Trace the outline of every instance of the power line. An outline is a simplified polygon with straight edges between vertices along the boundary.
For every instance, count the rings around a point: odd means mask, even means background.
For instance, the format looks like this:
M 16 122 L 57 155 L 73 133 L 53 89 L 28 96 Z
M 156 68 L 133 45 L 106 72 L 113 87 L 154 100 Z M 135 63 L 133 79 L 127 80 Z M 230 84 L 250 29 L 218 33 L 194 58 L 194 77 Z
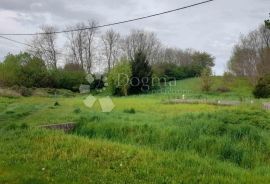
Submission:
M 0 34 L 0 38 L 2 38 L 6 40 L 10 40 L 9 41 L 23 45 L 25 45 L 29 47 L 33 47 L 31 45 L 26 43 L 15 40 L 11 39 L 7 37 L 1 36 Z
M 19 44 L 24 45 L 29 47 L 34 48 L 32 45 L 22 42 L 12 39 L 8 38 L 9 37 L 1 36 L 0 34 L 0 38 L 2 38 L 9 41 Z M 59 52 L 56 53 L 64 56 L 69 56 L 69 55 Z
M 45 34 L 58 34 L 72 32 L 87 30 L 95 29 L 100 28 L 112 26 L 136 21 L 150 18 L 162 15 L 167 14 L 178 11 L 201 5 L 204 4 L 214 1 L 215 0 L 209 0 L 205 1 L 197 3 L 182 7 L 166 11 L 163 12 L 150 15 L 132 19 L 121 21 L 113 23 L 96 26 L 92 27 L 88 27 L 76 29 L 66 30 L 50 32 L 28 33 L 0 33 L 0 36 L 29 36 Z

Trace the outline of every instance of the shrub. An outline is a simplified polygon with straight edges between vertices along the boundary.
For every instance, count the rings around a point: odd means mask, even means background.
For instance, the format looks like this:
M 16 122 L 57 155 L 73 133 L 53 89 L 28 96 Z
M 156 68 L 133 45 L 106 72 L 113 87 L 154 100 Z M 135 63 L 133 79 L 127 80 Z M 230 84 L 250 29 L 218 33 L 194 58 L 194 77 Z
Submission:
M 8 125 L 4 128 L 7 130 L 16 130 L 18 127 L 18 125 L 14 123 L 12 123 Z
M 8 55 L 0 66 L 0 83 L 3 85 L 8 86 L 12 86 L 16 85 L 28 87 L 44 87 L 47 85 L 43 83 L 43 78 L 46 78 L 47 72 L 45 64 L 43 60 L 36 57 L 34 57 L 27 53 L 21 53 L 17 55 Z
M 25 123 L 22 123 L 20 126 L 21 129 L 29 129 L 29 125 Z
M 74 91 L 79 91 L 79 85 L 86 83 L 85 77 L 85 73 L 79 64 L 66 64 L 64 69 L 60 69 L 50 70 L 47 69 L 45 63 L 42 59 L 32 56 L 28 53 L 21 53 L 17 55 L 8 55 L 5 59 L 0 65 L 0 85 L 7 86 L 12 86 L 16 85 L 20 86 L 24 86 L 28 88 L 32 87 L 53 88 L 59 88 L 66 89 Z
M 25 60 L 20 61 L 20 68 L 17 74 L 18 76 L 18 78 L 16 82 L 18 85 L 28 87 L 28 88 L 33 87 L 46 87 L 47 83 L 43 83 L 43 78 L 46 78 L 47 74 L 47 70 L 44 61 L 38 58 L 34 57 L 28 56 L 28 58 L 23 59 Z
M 206 91 L 206 92 L 210 91 L 212 85 L 212 81 L 211 77 L 212 73 L 211 68 L 206 68 L 202 71 L 201 78 L 202 83 L 201 85 L 202 91 Z
M 8 55 L 7 55 L 3 62 L 4 63 L 0 63 L 0 81 L 1 85 L 8 86 L 12 86 L 16 84 L 18 80 L 18 75 L 17 75 L 19 71 L 20 63 L 20 58 L 17 57 L 21 57 L 22 57 L 20 53 L 20 56 L 16 57 L 15 55 L 10 54 Z
M 158 63 L 160 64 L 155 64 L 153 65 L 153 69 L 154 75 L 160 78 L 161 79 L 160 82 L 165 82 L 164 80 L 168 81 L 175 80 L 181 80 L 183 79 L 197 77 L 201 75 L 203 68 L 199 66 L 196 64 L 191 64 L 185 65 L 183 66 L 172 63 Z
M 270 96 L 270 74 L 268 75 L 267 75 L 259 79 L 259 80 L 253 91 L 254 96 L 257 98 L 269 98 Z
M 60 106 L 59 102 L 56 101 L 54 104 L 54 106 Z
M 81 109 L 80 108 L 76 108 L 76 110 L 75 108 L 73 112 L 76 114 L 77 114 L 81 113 Z
M 108 76 L 108 80 L 109 88 L 110 92 L 114 95 L 118 95 L 123 96 L 121 95 L 127 96 L 128 94 L 128 90 L 130 86 L 129 82 L 131 75 L 131 66 L 128 60 L 126 59 L 122 59 L 110 72 Z
M 106 85 L 106 81 L 107 83 L 105 75 L 95 74 L 94 76 L 93 74 L 94 81 L 92 82 L 90 86 L 91 90 L 100 90 L 104 89 L 104 88 L 107 84 Z
M 66 89 L 70 90 L 74 92 L 78 92 L 79 90 L 79 86 L 82 84 L 86 83 L 85 76 L 86 76 L 85 72 L 81 71 L 67 71 L 63 69 L 56 69 L 58 70 L 53 70 L 49 72 L 49 80 L 51 80 L 49 87 L 54 88 L 59 88 Z
M 131 114 L 135 114 L 136 112 L 134 108 L 130 108 L 132 109 L 125 109 L 124 112 L 127 113 Z

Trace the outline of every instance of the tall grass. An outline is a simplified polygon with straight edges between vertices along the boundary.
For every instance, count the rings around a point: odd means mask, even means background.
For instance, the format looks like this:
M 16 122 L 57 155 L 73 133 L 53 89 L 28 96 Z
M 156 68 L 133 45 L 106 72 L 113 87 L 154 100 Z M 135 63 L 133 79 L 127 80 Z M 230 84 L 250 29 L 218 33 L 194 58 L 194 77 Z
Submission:
M 0 138 L 0 161 L 0 183 L 38 184 L 53 183 L 79 184 L 82 183 L 132 183 L 155 183 L 159 184 L 170 183 L 238 183 L 270 183 L 270 178 L 268 174 L 269 167 L 261 168 L 257 170 L 245 170 L 228 163 L 224 163 L 210 159 L 200 157 L 198 154 L 191 152 L 176 152 L 153 150 L 148 148 L 138 147 L 101 140 L 91 140 L 71 135 L 66 135 L 60 132 L 31 129 L 18 130 L 18 129 L 6 131 L 0 130 L 1 137 Z
M 90 138 L 96 138 L 140 146 L 148 146 L 152 148 L 164 151 L 190 151 L 205 157 L 214 158 L 221 161 L 229 162 L 246 169 L 270 163 L 270 145 L 269 141 L 270 135 L 270 122 L 269 113 L 262 111 L 245 111 L 240 110 L 236 111 L 222 111 L 214 113 L 209 113 L 189 114 L 167 119 L 159 123 L 150 123 L 146 121 L 138 123 L 129 123 L 122 120 L 113 123 L 111 122 L 107 123 L 104 116 L 86 116 L 80 119 L 77 127 L 74 133 L 78 135 L 86 136 Z

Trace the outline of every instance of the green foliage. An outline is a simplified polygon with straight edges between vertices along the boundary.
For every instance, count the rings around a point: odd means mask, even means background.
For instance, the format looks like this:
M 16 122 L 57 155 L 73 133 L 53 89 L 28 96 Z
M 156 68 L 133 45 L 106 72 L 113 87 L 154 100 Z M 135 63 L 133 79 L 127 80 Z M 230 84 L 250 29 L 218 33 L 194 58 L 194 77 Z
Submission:
M 79 108 L 75 108 L 73 112 L 77 114 L 81 113 L 81 109 Z
M 175 63 L 170 63 L 166 61 L 163 63 L 158 63 L 153 65 L 153 69 L 154 75 L 155 76 L 160 78 L 160 82 L 175 80 L 181 80 L 183 79 L 197 77 L 201 75 L 202 71 L 206 68 L 210 68 L 214 66 L 214 59 L 216 59 L 209 54 L 205 52 L 201 53 L 202 52 L 196 52 L 191 55 L 190 62 L 184 65 L 179 65 Z
M 171 63 L 162 63 L 158 64 L 154 64 L 153 66 L 153 70 L 154 76 L 158 77 L 160 80 L 160 82 L 162 82 L 174 80 L 180 80 L 193 77 L 200 76 L 200 74 L 201 72 L 196 69 L 192 66 L 179 66 L 175 64 Z
M 60 106 L 59 102 L 56 101 L 54 104 L 54 106 Z
M 29 59 L 29 55 L 25 53 L 20 53 L 20 54 L 16 56 L 16 55 L 8 54 L 3 62 L 4 63 L 0 63 L 0 83 L 5 86 L 12 86 L 17 84 L 19 79 L 18 73 L 19 73 L 21 65 L 21 61 L 25 59 L 23 58 Z
M 264 77 L 260 78 L 253 92 L 254 96 L 257 98 L 269 98 L 270 96 L 270 75 L 265 75 Z
M 130 108 L 132 109 L 125 109 L 124 112 L 127 113 L 131 114 L 135 114 L 136 112 L 134 108 Z
M 270 20 L 265 20 L 265 25 L 269 30 L 270 28 Z
M 28 87 L 44 87 L 48 84 L 42 83 L 44 82 L 44 78 L 46 78 L 46 68 L 45 64 L 41 59 L 34 57 L 27 53 L 21 53 L 17 55 L 8 55 L 1 65 L 0 68 L 1 72 L 0 81 L 6 86 L 11 86 L 16 85 Z
M 138 51 L 140 52 L 135 53 L 134 61 L 131 62 L 132 74 L 130 81 L 130 85 L 129 92 L 132 94 L 138 94 L 143 92 L 147 92 L 151 89 L 152 85 L 152 69 L 150 65 L 148 60 L 147 59 L 147 55 L 142 51 Z
M 31 57 L 30 55 L 26 53 L 27 57 L 20 61 L 20 69 L 17 75 L 18 75 L 18 79 L 16 84 L 19 85 L 26 87 L 46 87 L 47 84 L 46 83 L 42 83 L 44 82 L 44 78 L 46 78 L 47 72 L 45 64 L 41 59 L 35 57 Z
M 215 65 L 214 62 L 215 58 L 209 54 L 205 52 L 195 52 L 192 56 L 192 66 L 194 71 L 195 69 L 196 73 L 202 73 L 204 69 L 210 68 L 214 66 Z
M 210 68 L 206 68 L 204 69 L 203 70 L 201 76 L 201 80 L 202 84 L 201 85 L 202 91 L 206 91 L 206 92 L 210 91 L 211 87 L 213 83 L 212 82 L 211 75 L 212 77 L 212 72 Z
M 15 86 L 13 85 L 28 87 L 26 88 L 36 87 L 40 87 L 44 88 L 48 87 L 53 88 L 59 88 L 68 89 L 74 91 L 78 91 L 80 84 L 85 83 L 85 73 L 83 70 L 79 69 L 77 65 L 73 64 L 67 64 L 64 69 L 48 70 L 45 65 L 44 61 L 36 57 L 34 57 L 27 53 L 21 53 L 17 55 L 8 55 L 5 59 L 0 65 L 0 84 L 7 86 Z
M 114 95 L 127 96 L 128 94 L 128 90 L 130 86 L 130 82 L 129 82 L 131 75 L 131 67 L 130 63 L 127 59 L 123 58 L 122 58 L 120 62 L 112 69 L 110 71 L 108 75 L 108 85 L 110 92 Z
M 85 84 L 86 82 L 85 77 L 86 75 L 84 71 L 67 71 L 63 69 L 56 69 L 58 70 L 53 70 L 49 71 L 49 79 L 51 80 L 50 85 L 50 87 L 54 88 L 58 88 L 67 89 L 76 92 L 78 92 L 81 84 Z
M 224 72 L 223 77 L 223 82 L 225 86 L 229 86 L 230 85 L 234 82 L 235 78 L 235 77 L 232 73 L 228 72 Z

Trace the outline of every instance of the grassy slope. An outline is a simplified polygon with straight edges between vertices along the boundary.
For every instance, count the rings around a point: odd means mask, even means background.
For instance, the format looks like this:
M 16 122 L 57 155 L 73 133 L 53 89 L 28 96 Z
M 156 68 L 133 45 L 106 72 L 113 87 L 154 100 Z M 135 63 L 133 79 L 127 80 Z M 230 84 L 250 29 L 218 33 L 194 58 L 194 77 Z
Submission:
M 252 98 L 252 87 L 250 83 L 245 79 L 237 78 L 235 79 L 231 82 L 225 85 L 222 77 L 213 77 L 212 82 L 213 80 L 213 85 L 210 92 L 205 93 L 201 92 L 201 82 L 200 78 L 196 78 L 181 80 L 176 82 L 176 84 L 172 82 L 172 86 L 166 85 L 168 86 L 162 89 L 166 91 L 164 92 L 163 90 L 163 94 L 169 96 L 177 96 L 182 97 L 182 94 L 184 94 L 189 98 L 206 98 L 225 99 L 238 100 L 241 98 L 248 98 L 248 99 Z M 231 91 L 224 93 L 217 92 L 217 89 L 221 87 L 226 87 Z M 168 92 L 168 94 L 165 93 Z
M 157 94 L 149 95 L 134 96 L 122 98 L 113 98 L 116 107 L 112 113 L 101 113 L 98 103 L 90 110 L 83 105 L 83 95 L 72 98 L 66 98 L 60 97 L 56 98 L 42 97 L 20 98 L 0 98 L 0 154 L 0 183 L 120 183 L 126 182 L 131 183 L 216 183 L 269 183 L 270 159 L 270 114 L 259 109 L 258 104 L 236 107 L 222 107 L 207 105 L 163 104 L 162 100 L 175 97 L 175 95 L 168 95 Z M 41 124 L 60 123 L 75 121 L 80 125 L 73 135 L 66 135 L 60 132 L 54 132 L 35 130 L 35 126 Z M 232 85 L 232 90 L 226 98 L 231 99 L 237 99 L 239 94 L 250 95 L 250 88 L 242 79 Z M 178 82 L 176 89 L 188 89 L 199 95 L 199 86 L 197 79 L 190 79 Z M 200 94 L 209 98 L 219 98 L 227 94 Z M 19 128 L 23 123 L 27 123 L 31 128 L 26 130 Z M 136 114 L 131 114 L 123 111 L 134 107 Z M 217 78 L 214 86 L 218 86 L 221 80 Z M 59 102 L 60 106 L 53 106 L 55 100 Z M 237 88 L 238 83 L 243 85 Z

